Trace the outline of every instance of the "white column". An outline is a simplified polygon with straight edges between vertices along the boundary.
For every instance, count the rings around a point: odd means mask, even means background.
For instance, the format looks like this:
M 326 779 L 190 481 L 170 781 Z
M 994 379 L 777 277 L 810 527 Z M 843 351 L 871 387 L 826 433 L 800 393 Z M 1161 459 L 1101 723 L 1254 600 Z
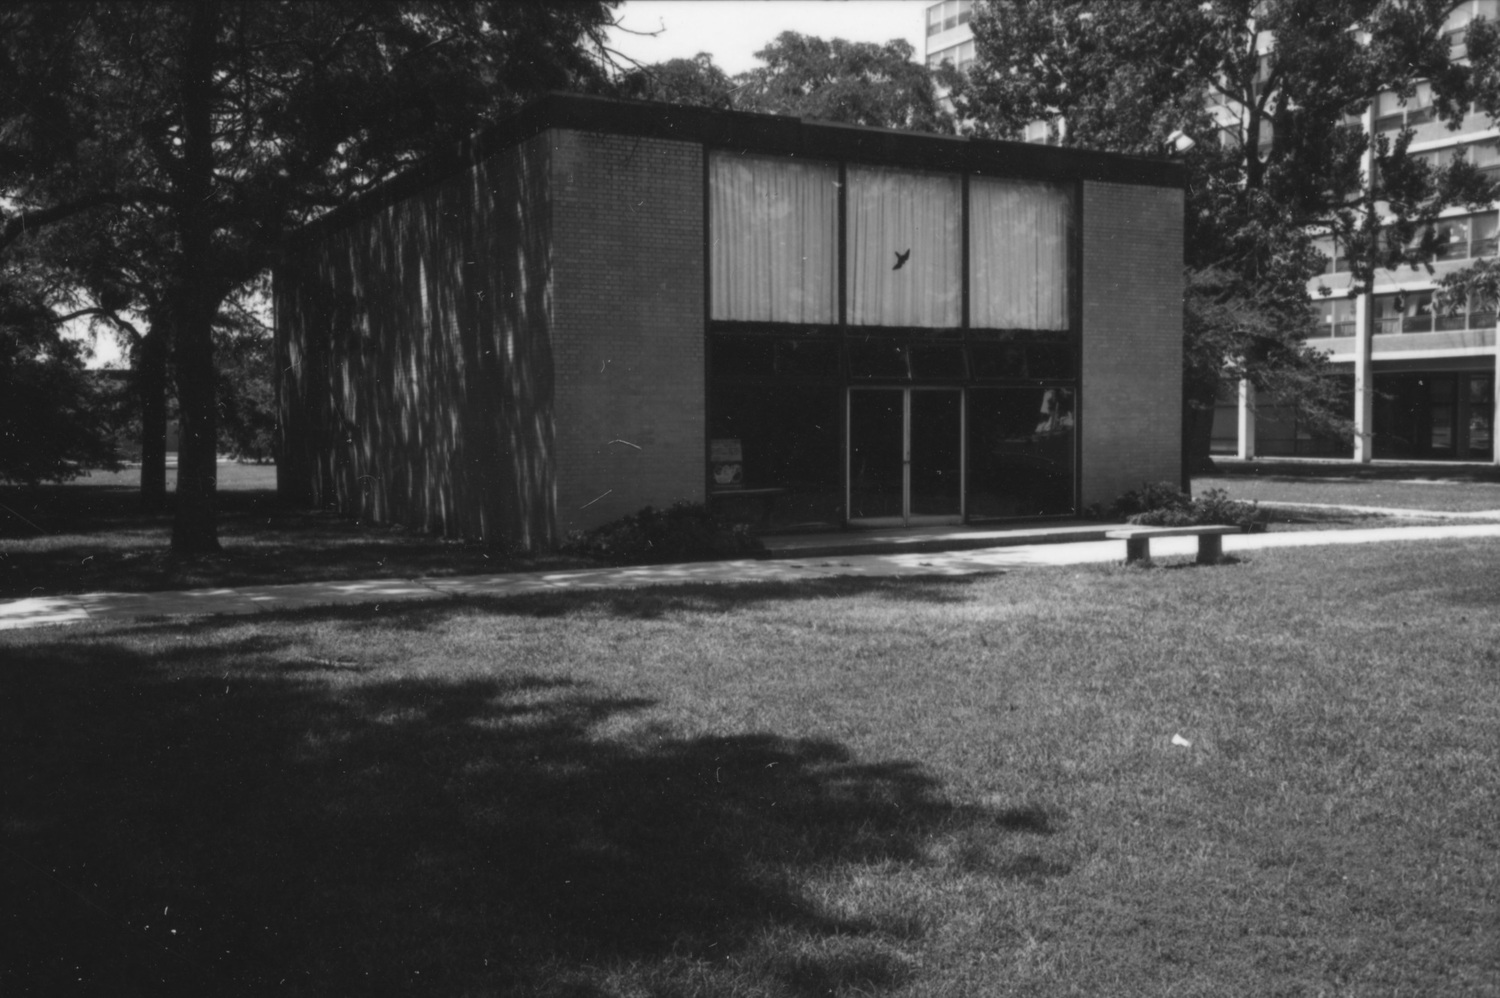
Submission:
M 1366 292 L 1356 297 L 1356 330 L 1354 384 L 1354 461 L 1362 463 L 1369 463 L 1373 456 L 1374 423 L 1373 418 L 1374 380 L 1372 357 L 1373 325 L 1373 294 Z
M 1239 381 L 1238 402 L 1238 433 L 1237 456 L 1240 460 L 1250 460 L 1256 457 L 1256 423 L 1254 406 L 1253 387 L 1247 378 Z
M 1373 344 L 1373 290 L 1368 288 L 1356 297 L 1356 338 L 1354 390 L 1354 438 L 1353 457 L 1355 462 L 1368 463 L 1373 459 L 1374 426 L 1373 415 L 1374 379 L 1372 360 Z M 1362 158 L 1363 181 L 1367 193 L 1373 190 L 1374 166 L 1374 102 L 1366 106 L 1363 116 L 1363 127 L 1370 140 Z M 1373 204 L 1366 206 L 1373 210 Z

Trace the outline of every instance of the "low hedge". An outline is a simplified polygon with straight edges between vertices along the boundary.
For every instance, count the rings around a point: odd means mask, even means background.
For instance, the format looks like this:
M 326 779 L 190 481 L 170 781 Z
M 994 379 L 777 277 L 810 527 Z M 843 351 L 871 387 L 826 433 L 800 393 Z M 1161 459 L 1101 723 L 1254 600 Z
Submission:
M 562 548 L 565 553 L 612 563 L 654 563 L 714 559 L 750 555 L 764 550 L 763 545 L 752 534 L 748 524 L 731 521 L 712 512 L 703 504 L 680 501 L 665 509 L 650 507 L 585 532 L 576 531 L 569 535 Z
M 1116 499 L 1111 509 L 1111 514 L 1132 524 L 1147 526 L 1176 526 L 1221 525 L 1237 526 L 1247 532 L 1263 530 L 1269 515 L 1255 503 L 1231 499 L 1224 489 L 1208 489 L 1196 497 L 1189 496 L 1169 482 L 1144 483 L 1142 489 L 1129 491 Z

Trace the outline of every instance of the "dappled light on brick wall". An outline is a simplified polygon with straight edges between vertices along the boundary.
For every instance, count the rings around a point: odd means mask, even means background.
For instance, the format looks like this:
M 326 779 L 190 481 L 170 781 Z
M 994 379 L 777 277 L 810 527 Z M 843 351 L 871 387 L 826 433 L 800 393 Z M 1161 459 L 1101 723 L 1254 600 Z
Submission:
M 285 497 L 355 515 L 455 536 L 481 537 L 526 549 L 550 543 L 555 533 L 550 504 L 552 455 L 551 236 L 548 191 L 548 154 L 542 139 L 532 139 L 461 174 L 316 240 L 277 275 L 277 305 L 285 339 L 280 362 L 284 445 L 280 485 Z

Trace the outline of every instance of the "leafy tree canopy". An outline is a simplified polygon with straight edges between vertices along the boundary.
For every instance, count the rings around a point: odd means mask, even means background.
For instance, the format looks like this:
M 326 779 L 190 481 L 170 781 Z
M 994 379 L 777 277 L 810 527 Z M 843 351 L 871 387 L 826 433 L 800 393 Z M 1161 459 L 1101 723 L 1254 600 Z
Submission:
M 706 54 L 640 67 L 622 75 L 616 90 L 622 96 L 733 110 L 781 114 L 860 125 L 953 133 L 954 121 L 938 96 L 935 74 L 913 59 L 912 47 L 899 38 L 883 44 L 822 38 L 786 31 L 755 54 L 764 64 L 730 78 Z
M 126 4 L 13 3 L 0 7 L 0 255 L 48 226 L 114 209 L 117 255 L 149 254 L 129 271 L 142 279 L 133 285 L 170 334 L 182 430 L 173 550 L 187 554 L 216 550 L 214 508 L 217 408 L 213 329 L 224 303 L 277 259 L 288 235 L 311 218 L 348 202 L 423 158 L 440 152 L 526 100 L 548 90 L 576 88 L 600 77 L 596 53 L 610 19 L 606 3 L 492 2 L 264 2 L 199 0 Z M 87 265 L 93 284 L 130 291 L 120 259 L 90 257 Z
M 1182 158 L 1190 171 L 1186 229 L 1188 402 L 1199 413 L 1197 440 L 1206 456 L 1206 421 L 1220 378 L 1245 376 L 1276 400 L 1298 403 L 1311 415 L 1329 417 L 1338 402 L 1328 391 L 1320 392 L 1322 364 L 1302 343 L 1313 326 L 1305 286 L 1325 262 L 1312 245 L 1316 234 L 1334 234 L 1360 288 L 1369 288 L 1379 268 L 1425 263 L 1433 255 L 1433 221 L 1446 206 L 1489 204 L 1496 192 L 1462 157 L 1441 168 L 1407 154 L 1412 132 L 1368 134 L 1362 118 L 1381 91 L 1394 91 L 1415 104 L 1419 81 L 1430 81 L 1434 114 L 1455 128 L 1471 106 L 1492 119 L 1500 108 L 1500 48 L 1493 23 L 1478 20 L 1466 30 L 1467 60 L 1453 61 L 1444 31 L 1451 3 L 1439 0 L 995 0 L 977 6 L 973 23 L 977 62 L 953 93 L 957 113 L 968 129 L 984 136 L 1015 137 L 1029 122 L 1046 122 L 1062 145 L 1161 156 L 1178 130 L 1197 142 Z M 1374 183 L 1363 183 L 1368 156 Z
M 903 38 L 882 44 L 823 39 L 788 31 L 754 54 L 764 63 L 735 79 L 744 89 L 738 105 L 744 109 L 870 126 L 951 133 L 953 120 L 941 106 L 931 71 L 913 59 L 913 49 Z
M 61 334 L 59 306 L 67 288 L 47 279 L 45 272 L 10 262 L 0 266 L 0 482 L 33 484 L 75 478 L 88 468 L 116 467 L 119 463 L 114 441 L 113 398 L 108 385 L 85 370 L 84 345 Z

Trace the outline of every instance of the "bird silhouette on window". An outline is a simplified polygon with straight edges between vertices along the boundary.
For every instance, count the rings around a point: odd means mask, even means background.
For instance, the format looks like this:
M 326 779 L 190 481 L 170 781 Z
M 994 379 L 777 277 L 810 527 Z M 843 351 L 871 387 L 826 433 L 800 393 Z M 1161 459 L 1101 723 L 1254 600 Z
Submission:
M 911 248 L 903 252 L 895 251 L 896 261 L 892 269 L 897 270 L 901 269 L 907 262 L 911 254 Z

